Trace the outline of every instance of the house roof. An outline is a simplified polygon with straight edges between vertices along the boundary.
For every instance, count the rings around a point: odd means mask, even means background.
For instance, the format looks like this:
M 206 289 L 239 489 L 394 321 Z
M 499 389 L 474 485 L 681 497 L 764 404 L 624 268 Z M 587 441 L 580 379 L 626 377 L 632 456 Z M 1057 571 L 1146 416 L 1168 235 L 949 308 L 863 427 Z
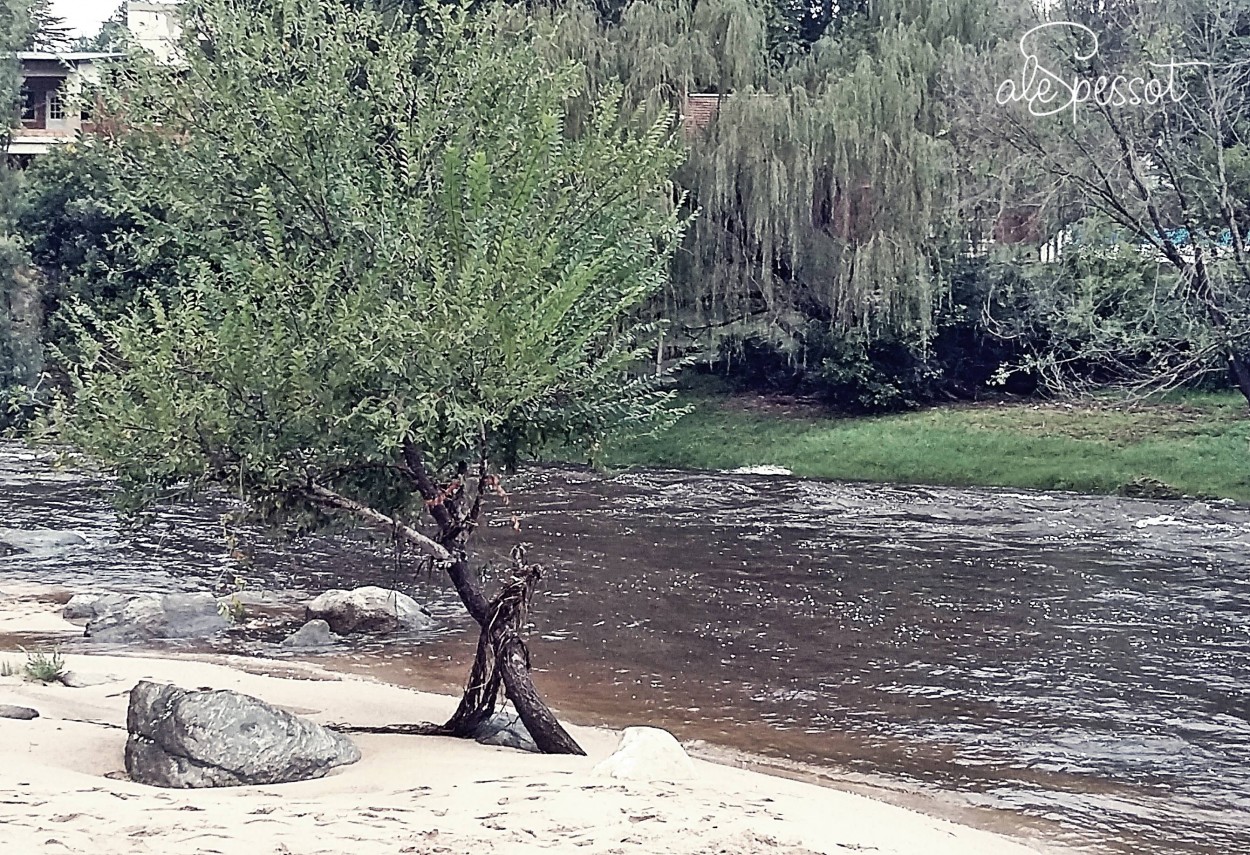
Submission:
M 687 138 L 707 129 L 716 119 L 723 101 L 736 98 L 774 98 L 774 93 L 756 92 L 741 94 L 706 92 L 704 93 L 685 93 L 682 97 L 680 116 Z
M 20 61 L 51 61 L 69 63 L 125 57 L 124 53 L 86 52 L 68 52 L 62 53 L 31 51 L 19 51 L 16 55 Z

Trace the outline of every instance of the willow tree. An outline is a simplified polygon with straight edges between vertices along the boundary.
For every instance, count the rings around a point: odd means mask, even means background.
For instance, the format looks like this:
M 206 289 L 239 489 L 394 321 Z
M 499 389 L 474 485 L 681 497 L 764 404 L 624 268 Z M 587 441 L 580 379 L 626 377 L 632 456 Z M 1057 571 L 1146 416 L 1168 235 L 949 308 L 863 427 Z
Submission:
M 792 345 L 810 320 L 833 332 L 899 330 L 923 342 L 944 289 L 952 243 L 958 240 L 958 190 L 943 101 L 943 76 L 963 52 L 975 48 L 986 4 L 980 0 L 944 0 L 938 3 L 897 0 L 848 4 L 760 4 L 737 0 L 635 0 L 616 24 L 606 25 L 593 13 L 575 6 L 552 17 L 547 42 L 554 53 L 586 58 L 587 85 L 623 85 L 632 101 L 652 109 L 682 105 L 686 94 L 719 96 L 714 120 L 689 124 L 690 154 L 678 178 L 701 213 L 676 261 L 673 287 L 656 311 L 680 320 L 687 331 L 750 332 Z M 779 49 L 778 26 L 790 42 Z
M 340 0 L 194 0 L 186 5 L 185 67 L 138 66 L 104 97 L 118 130 L 92 153 L 109 161 L 114 204 L 139 222 L 132 240 L 141 252 L 182 259 L 160 290 L 148 290 L 114 321 L 80 310 L 73 394 L 50 418 L 54 430 L 116 469 L 124 494 L 136 503 L 223 486 L 264 519 L 303 527 L 341 519 L 381 530 L 426 552 L 445 572 L 481 632 L 477 656 L 460 708 L 441 732 L 469 735 L 506 694 L 543 752 L 580 752 L 536 692 L 521 631 L 538 569 L 518 555 L 515 576 L 492 598 L 484 589 L 470 555 L 470 542 L 501 488 L 496 462 L 506 440 L 564 431 L 568 440 L 591 442 L 616 429 L 647 430 L 669 417 L 668 395 L 633 370 L 652 331 L 633 312 L 665 286 L 669 257 L 684 228 L 670 176 L 681 157 L 667 116 L 642 129 L 622 113 L 610 92 L 598 99 L 577 137 L 565 133 L 566 104 L 580 92 L 576 67 L 547 63 L 526 33 L 500 29 L 495 16 L 432 4 L 416 16 L 387 19 Z

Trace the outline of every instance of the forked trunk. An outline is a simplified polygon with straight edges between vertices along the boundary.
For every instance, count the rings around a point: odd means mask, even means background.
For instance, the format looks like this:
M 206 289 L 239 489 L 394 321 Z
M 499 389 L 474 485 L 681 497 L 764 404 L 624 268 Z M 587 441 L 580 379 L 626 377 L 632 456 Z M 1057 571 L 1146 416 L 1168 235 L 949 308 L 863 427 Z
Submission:
M 349 514 L 363 522 L 417 546 L 438 561 L 446 562 L 447 572 L 464 606 L 481 628 L 473 669 L 457 711 L 444 726 L 393 726 L 381 729 L 355 728 L 359 732 L 409 732 L 434 733 L 470 737 L 492 716 L 501 690 L 511 702 L 541 753 L 582 755 L 586 753 L 565 730 L 542 699 L 532 681 L 528 649 L 522 636 L 534 585 L 540 579 L 540 568 L 525 563 L 521 547 L 513 548 L 514 576 L 494 599 L 488 601 L 465 553 L 466 521 L 476 525 L 481 496 L 487 483 L 486 459 L 483 453 L 477 500 L 466 513 L 457 500 L 432 482 L 413 443 L 405 444 L 405 456 L 410 472 L 442 534 L 437 542 L 403 522 L 309 480 L 302 492 L 303 498 L 319 506 Z
M 524 550 L 519 546 L 513 549 L 514 576 L 494 599 L 488 601 L 465 552 L 465 540 L 477 524 L 483 496 L 493 486 L 498 490 L 498 481 L 490 475 L 486 427 L 482 427 L 476 495 L 470 505 L 463 492 L 463 469 L 457 479 L 444 486 L 437 484 L 426 467 L 422 452 L 412 437 L 404 439 L 399 465 L 415 485 L 440 533 L 437 542 L 395 518 L 344 497 L 310 480 L 304 495 L 314 503 L 342 511 L 416 545 L 436 560 L 446 562 L 447 572 L 462 602 L 481 630 L 474 664 L 458 709 L 444 726 L 421 731 L 468 737 L 493 715 L 501 689 L 513 705 L 539 750 L 544 753 L 581 755 L 585 753 L 561 725 L 541 697 L 532 681 L 528 649 L 522 636 L 534 585 L 540 577 L 540 568 L 524 563 Z
M 466 737 L 474 734 L 478 727 L 492 716 L 501 689 L 516 710 L 539 750 L 551 754 L 585 754 L 583 750 L 562 726 L 539 694 L 531 678 L 529 652 L 521 634 L 527 615 L 533 585 L 540 577 L 537 567 L 526 567 L 515 552 L 518 573 L 482 610 L 484 599 L 479 581 L 464 559 L 456 561 L 448 571 L 462 600 L 479 625 L 480 633 L 474 664 L 458 709 L 442 729 L 448 734 Z

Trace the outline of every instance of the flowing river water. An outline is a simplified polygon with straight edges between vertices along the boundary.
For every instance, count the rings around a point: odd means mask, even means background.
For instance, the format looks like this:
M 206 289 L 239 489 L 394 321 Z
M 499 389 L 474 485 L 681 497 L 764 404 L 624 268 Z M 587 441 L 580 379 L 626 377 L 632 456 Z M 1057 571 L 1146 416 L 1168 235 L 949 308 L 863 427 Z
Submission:
M 794 774 L 815 776 L 988 826 L 1101 853 L 1250 853 L 1250 510 L 1216 503 L 1162 502 L 1011 491 L 827 483 L 774 475 L 641 471 L 608 476 L 564 468 L 528 470 L 513 480 L 512 504 L 485 534 L 482 553 L 498 565 L 517 539 L 548 569 L 533 615 L 532 651 L 541 689 L 574 721 L 617 725 L 653 721 L 687 739 L 758 755 Z M 0 528 L 79 532 L 86 542 L 75 549 L 0 556 L 0 583 L 38 581 L 77 590 L 218 590 L 239 572 L 251 587 L 292 593 L 369 584 L 397 587 L 430 606 L 445 628 L 423 638 L 349 643 L 323 662 L 424 688 L 454 689 L 466 674 L 474 636 L 448 585 L 381 545 L 323 536 L 284 546 L 245 534 L 237 547 L 249 557 L 244 570 L 229 556 L 213 504 L 162 509 L 144 530 L 121 530 L 111 510 L 109 483 L 11 445 L 0 445 Z M 235 649 L 281 656 L 274 642 L 295 623 L 227 642 Z

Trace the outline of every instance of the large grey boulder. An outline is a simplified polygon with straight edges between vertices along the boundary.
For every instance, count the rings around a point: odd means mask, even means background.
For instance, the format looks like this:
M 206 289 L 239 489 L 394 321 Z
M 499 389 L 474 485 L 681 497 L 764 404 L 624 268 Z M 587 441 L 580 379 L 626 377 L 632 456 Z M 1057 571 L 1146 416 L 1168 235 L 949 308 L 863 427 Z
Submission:
M 432 629 L 435 625 L 432 616 L 410 597 L 399 592 L 375 586 L 368 586 L 350 590 L 331 590 L 320 595 L 306 606 L 305 618 L 310 621 L 319 619 L 326 621 L 333 632 L 342 635 L 357 633 L 385 633 Z
M 90 605 L 91 613 L 84 635 L 101 642 L 124 642 L 166 638 L 192 638 L 209 636 L 226 629 L 229 624 L 219 611 L 216 599 L 210 593 L 170 594 L 108 595 L 102 596 Z
M 141 681 L 131 690 L 127 718 L 128 739 L 125 751 L 125 769 L 136 782 L 171 788 L 192 788 L 272 784 L 322 777 L 332 768 L 357 762 L 362 755 L 348 738 L 248 695 L 225 690 L 188 691 L 172 685 Z

